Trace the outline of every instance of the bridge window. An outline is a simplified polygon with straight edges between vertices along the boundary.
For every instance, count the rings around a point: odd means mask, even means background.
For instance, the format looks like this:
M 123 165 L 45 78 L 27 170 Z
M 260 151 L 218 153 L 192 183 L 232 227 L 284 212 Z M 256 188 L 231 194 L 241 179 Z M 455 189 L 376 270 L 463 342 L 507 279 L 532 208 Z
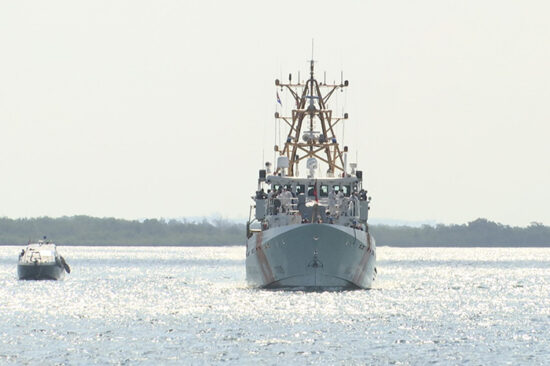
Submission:
M 342 188 L 342 191 L 345 196 L 348 197 L 350 196 L 350 186 L 348 185 L 344 185 L 340 188 Z

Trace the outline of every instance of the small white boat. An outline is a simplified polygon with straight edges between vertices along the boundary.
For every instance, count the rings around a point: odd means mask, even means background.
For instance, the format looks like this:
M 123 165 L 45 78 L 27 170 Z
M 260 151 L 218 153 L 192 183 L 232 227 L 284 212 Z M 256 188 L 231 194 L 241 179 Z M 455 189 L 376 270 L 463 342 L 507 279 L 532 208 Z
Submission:
M 18 268 L 18 276 L 20 280 L 60 280 L 64 278 L 65 272 L 70 273 L 70 268 L 63 257 L 59 255 L 55 244 L 49 241 L 41 240 L 36 243 L 30 243 L 19 253 Z

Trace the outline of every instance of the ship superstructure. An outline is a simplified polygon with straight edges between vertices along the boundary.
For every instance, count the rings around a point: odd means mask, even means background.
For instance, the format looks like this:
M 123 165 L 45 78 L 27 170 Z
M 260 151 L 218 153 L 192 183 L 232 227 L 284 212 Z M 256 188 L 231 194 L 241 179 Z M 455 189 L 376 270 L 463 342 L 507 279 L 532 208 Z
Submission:
M 310 77 L 304 82 L 293 82 L 290 75 L 288 84 L 276 79 L 275 86 L 291 95 L 294 107 L 289 116 L 276 112 L 274 117 L 286 127 L 284 146 L 275 145 L 276 165 L 272 171 L 269 161 L 259 172 L 258 186 L 251 209 L 251 216 L 247 225 L 246 276 L 249 284 L 256 287 L 275 288 L 370 288 L 375 277 L 376 248 L 374 239 L 369 233 L 367 224 L 370 200 L 364 187 L 362 171 L 356 169 L 356 163 L 348 163 L 348 147 L 340 147 L 336 132 L 337 126 L 348 118 L 348 113 L 336 117 L 328 106 L 334 93 L 347 87 L 349 83 L 343 80 L 339 83 L 318 82 L 315 77 L 313 59 L 310 63 Z

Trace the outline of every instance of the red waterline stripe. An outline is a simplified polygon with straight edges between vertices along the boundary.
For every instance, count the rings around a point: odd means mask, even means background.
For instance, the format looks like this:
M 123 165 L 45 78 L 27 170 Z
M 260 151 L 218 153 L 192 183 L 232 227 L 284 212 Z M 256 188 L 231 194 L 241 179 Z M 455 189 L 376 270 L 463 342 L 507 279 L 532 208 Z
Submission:
M 263 237 L 263 232 L 259 232 L 256 236 L 256 251 L 259 264 L 263 276 L 264 282 L 264 286 L 274 281 L 274 277 L 266 256 L 261 245 Z
M 366 265 L 371 254 L 370 255 L 371 249 L 371 239 L 369 234 L 367 232 L 366 236 L 367 238 L 368 246 L 364 251 L 361 261 L 357 269 L 353 280 L 355 284 L 360 285 L 363 281 L 366 274 L 365 272 L 367 267 Z

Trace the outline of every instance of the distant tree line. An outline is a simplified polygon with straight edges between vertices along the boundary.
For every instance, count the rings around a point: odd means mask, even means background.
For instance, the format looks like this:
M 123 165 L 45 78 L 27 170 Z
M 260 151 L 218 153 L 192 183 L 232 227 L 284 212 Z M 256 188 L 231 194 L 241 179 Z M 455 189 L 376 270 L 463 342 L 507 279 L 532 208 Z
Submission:
M 184 220 L 160 220 L 156 219 L 136 220 L 129 220 L 110 218 L 98 218 L 87 216 L 72 216 L 68 217 L 52 218 L 47 217 L 18 219 L 0 218 L 0 244 L 6 245 L 17 244 L 26 244 L 29 240 L 34 241 L 41 239 L 45 236 L 59 245 L 126 245 L 145 246 L 154 245 L 165 246 L 188 245 L 232 245 L 245 244 L 245 224 L 237 224 L 220 219 L 210 221 L 205 219 L 200 222 L 188 222 Z
M 143 220 L 127 220 L 111 218 L 98 218 L 86 216 L 72 216 L 70 217 L 52 218 L 46 217 L 18 219 L 0 218 L 0 245 L 25 245 L 29 240 L 35 241 L 45 236 L 60 245 L 127 245 L 144 246 L 157 245 L 161 246 L 243 245 L 246 239 L 245 224 L 220 219 L 216 220 L 203 220 L 199 222 L 180 220 L 147 219 Z M 478 219 L 463 225 L 439 225 L 433 226 L 425 225 L 421 227 L 377 225 L 370 226 L 370 230 L 376 240 L 377 246 L 550 246 L 550 227 L 534 222 L 526 227 L 513 227 L 482 219 Z
M 534 221 L 528 227 L 512 227 L 480 218 L 466 224 L 458 225 L 447 225 L 439 224 L 435 226 L 425 225 L 421 227 L 375 225 L 369 228 L 376 240 L 377 245 L 402 246 L 518 246 L 550 246 L 550 228 Z

